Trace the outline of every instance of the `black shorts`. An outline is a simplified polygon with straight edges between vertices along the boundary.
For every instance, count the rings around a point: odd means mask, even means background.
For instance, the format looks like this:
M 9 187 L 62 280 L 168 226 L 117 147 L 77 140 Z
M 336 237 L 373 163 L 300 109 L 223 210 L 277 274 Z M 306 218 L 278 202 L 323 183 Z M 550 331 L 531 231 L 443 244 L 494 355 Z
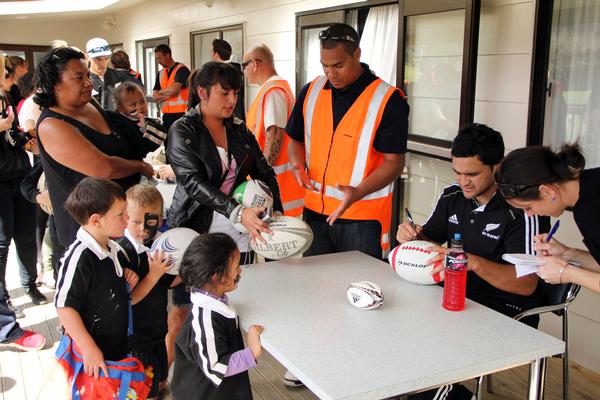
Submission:
M 152 367 L 153 376 L 151 389 L 148 397 L 154 397 L 158 396 L 159 386 L 160 382 L 165 381 L 168 377 L 168 364 L 166 346 L 164 339 L 147 344 L 132 344 L 132 354 L 141 361 L 145 368 Z

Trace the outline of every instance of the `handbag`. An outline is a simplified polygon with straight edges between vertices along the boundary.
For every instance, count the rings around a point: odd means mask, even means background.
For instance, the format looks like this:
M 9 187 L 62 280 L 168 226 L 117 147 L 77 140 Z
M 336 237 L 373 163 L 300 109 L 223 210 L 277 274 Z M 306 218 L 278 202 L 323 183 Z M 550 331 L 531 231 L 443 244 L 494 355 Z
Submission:
M 62 337 L 55 355 L 67 377 L 67 381 L 71 383 L 70 396 L 72 400 L 146 400 L 152 383 L 152 378 L 138 359 L 134 357 L 128 357 L 118 361 L 105 361 L 108 371 L 108 377 L 100 369 L 100 377 L 97 379 L 83 372 L 83 357 L 72 338 L 65 333 Z
M 150 391 L 152 383 L 152 372 L 145 369 L 140 360 L 135 357 L 130 356 L 119 361 L 111 361 L 105 360 L 108 372 L 108 377 L 100 370 L 100 377 L 96 379 L 83 371 L 83 356 L 76 344 L 68 334 L 64 333 L 61 338 L 59 345 L 55 353 L 58 363 L 62 368 L 70 385 L 70 396 L 72 400 L 146 400 Z M 132 335 L 133 331 L 132 308 L 130 298 L 128 304 L 129 311 L 128 316 L 128 336 Z M 128 284 L 126 284 L 130 294 L 131 292 Z

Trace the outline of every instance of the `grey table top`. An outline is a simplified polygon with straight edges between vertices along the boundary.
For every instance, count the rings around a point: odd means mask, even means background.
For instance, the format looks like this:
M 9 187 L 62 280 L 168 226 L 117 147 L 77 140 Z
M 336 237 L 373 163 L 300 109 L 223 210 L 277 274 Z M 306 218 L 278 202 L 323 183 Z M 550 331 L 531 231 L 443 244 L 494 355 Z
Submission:
M 252 324 L 263 324 L 262 346 L 307 385 L 321 399 L 379 399 L 456 382 L 520 365 L 565 351 L 563 342 L 467 299 L 466 310 L 459 312 L 446 311 L 441 305 L 442 287 L 409 284 L 395 274 L 387 264 L 358 252 L 348 252 L 250 265 L 244 268 L 238 289 L 230 293 L 231 301 L 238 311 L 242 328 L 246 329 Z M 383 288 L 386 303 L 378 310 L 361 310 L 350 305 L 345 296 L 347 284 L 363 280 L 373 281 Z

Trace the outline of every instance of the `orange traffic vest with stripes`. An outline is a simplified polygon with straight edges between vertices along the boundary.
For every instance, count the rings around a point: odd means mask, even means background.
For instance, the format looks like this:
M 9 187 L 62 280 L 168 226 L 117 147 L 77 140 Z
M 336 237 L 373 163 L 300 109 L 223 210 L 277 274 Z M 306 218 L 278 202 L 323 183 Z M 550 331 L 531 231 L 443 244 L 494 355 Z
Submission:
M 272 167 L 276 173 L 279 186 L 285 215 L 290 216 L 298 216 L 302 215 L 305 190 L 303 187 L 299 185 L 294 177 L 288 157 L 287 149 L 290 139 L 286 134 L 284 134 L 280 153 L 276 161 Z M 294 104 L 294 96 L 287 81 L 273 79 L 266 82 L 262 85 L 255 99 L 246 114 L 246 122 L 248 127 L 254 134 L 260 147 L 264 150 L 267 132 L 264 123 L 264 116 L 263 112 L 266 95 L 273 90 L 281 90 L 287 99 L 286 103 L 287 109 L 287 118 L 290 115 Z
M 163 114 L 180 113 L 185 113 L 187 109 L 188 89 L 182 87 L 179 94 L 164 101 L 161 110 Z M 161 89 L 165 89 L 172 85 L 175 81 L 175 77 L 177 72 L 180 68 L 185 66 L 179 62 L 176 66 L 171 73 L 170 76 L 167 76 L 167 68 L 163 68 L 161 74 L 160 85 Z
M 397 88 L 386 83 L 377 77 L 359 96 L 338 124 L 337 128 L 333 131 L 333 110 L 331 89 L 324 89 L 327 79 L 323 76 L 319 76 L 310 84 L 303 105 L 306 160 L 309 176 L 316 190 L 305 190 L 305 207 L 320 214 L 331 215 L 341 203 L 344 194 L 336 188 L 337 184 L 356 187 L 384 162 L 383 154 L 374 150 L 373 142 L 387 102 Z M 352 204 L 340 218 L 355 220 L 378 220 L 382 226 L 381 245 L 384 251 L 389 249 L 393 188 L 393 182 L 383 188 Z

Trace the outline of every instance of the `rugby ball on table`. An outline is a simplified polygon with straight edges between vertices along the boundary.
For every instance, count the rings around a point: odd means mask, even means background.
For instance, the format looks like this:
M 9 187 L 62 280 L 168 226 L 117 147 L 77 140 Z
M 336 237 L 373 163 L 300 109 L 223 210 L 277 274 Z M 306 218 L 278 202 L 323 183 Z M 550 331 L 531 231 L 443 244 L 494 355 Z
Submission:
M 233 199 L 245 207 L 251 207 L 268 208 L 273 206 L 273 195 L 267 184 L 259 180 L 251 179 L 239 185 L 233 192 Z
M 350 284 L 348 287 L 346 293 L 348 300 L 353 306 L 362 309 L 368 309 L 366 310 L 380 308 L 384 301 L 383 290 L 375 283 L 367 281 L 360 281 Z
M 426 261 L 438 255 L 438 252 L 432 251 L 427 248 L 435 245 L 431 242 L 418 240 L 403 243 L 392 250 L 388 256 L 389 262 L 395 272 L 401 277 L 409 282 L 426 285 L 439 283 L 442 279 L 439 272 L 433 275 L 431 273 L 433 270 L 443 263 L 442 259 L 434 264 L 427 264 Z
M 170 256 L 170 260 L 169 262 L 170 268 L 167 274 L 177 275 L 179 271 L 179 266 L 185 251 L 189 245 L 200 233 L 188 228 L 173 228 L 161 234 L 153 243 L 151 249 L 152 254 L 159 250 L 164 252 Z
M 268 259 L 277 260 L 285 258 L 305 252 L 310 246 L 313 240 L 313 233 L 310 227 L 304 222 L 298 218 L 286 216 L 273 216 L 269 223 L 269 228 L 272 232 L 272 234 L 261 232 L 262 237 L 266 240 L 266 244 L 258 240 L 251 242 L 251 247 L 255 252 Z

